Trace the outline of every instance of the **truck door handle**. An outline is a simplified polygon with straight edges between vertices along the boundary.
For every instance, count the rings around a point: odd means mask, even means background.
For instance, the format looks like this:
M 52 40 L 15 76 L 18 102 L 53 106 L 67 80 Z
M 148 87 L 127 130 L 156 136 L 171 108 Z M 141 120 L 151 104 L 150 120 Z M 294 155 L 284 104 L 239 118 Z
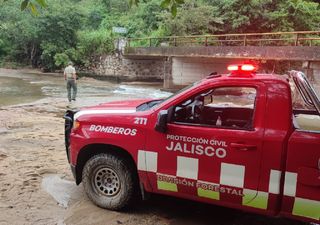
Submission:
M 248 144 L 238 143 L 232 143 L 230 144 L 231 148 L 233 148 L 244 151 L 253 150 L 254 150 L 258 147 L 257 146 Z

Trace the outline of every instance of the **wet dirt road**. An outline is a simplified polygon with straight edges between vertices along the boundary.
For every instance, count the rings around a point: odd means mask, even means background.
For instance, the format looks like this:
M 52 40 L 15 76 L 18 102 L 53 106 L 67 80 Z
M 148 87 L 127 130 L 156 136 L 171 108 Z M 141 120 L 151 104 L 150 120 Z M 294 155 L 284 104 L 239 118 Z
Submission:
M 66 157 L 64 146 L 64 123 L 62 116 L 67 107 L 79 107 L 119 99 L 150 97 L 166 97 L 168 93 L 160 92 L 160 85 L 115 84 L 84 78 L 79 80 L 79 99 L 71 106 L 67 103 L 64 82 L 60 76 L 42 76 L 25 73 L 20 71 L 0 70 L 0 190 L 0 225 L 8 224 L 102 224 L 117 224 L 174 225 L 196 224 L 237 225 L 256 225 L 260 224 L 271 225 L 300 224 L 297 222 L 254 215 L 235 210 L 157 195 L 152 196 L 148 201 L 137 202 L 134 208 L 126 212 L 114 212 L 98 208 L 89 201 L 84 192 L 82 186 L 76 186 L 73 180 Z

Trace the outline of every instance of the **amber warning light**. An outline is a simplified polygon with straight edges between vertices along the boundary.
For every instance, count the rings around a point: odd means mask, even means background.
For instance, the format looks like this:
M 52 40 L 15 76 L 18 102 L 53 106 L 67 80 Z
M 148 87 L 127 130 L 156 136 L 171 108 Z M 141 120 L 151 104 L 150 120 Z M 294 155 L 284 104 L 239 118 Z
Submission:
M 256 70 L 255 66 L 254 66 L 251 64 L 243 64 L 241 65 L 229 65 L 227 69 L 229 70 L 227 71 L 243 71 L 252 72 Z

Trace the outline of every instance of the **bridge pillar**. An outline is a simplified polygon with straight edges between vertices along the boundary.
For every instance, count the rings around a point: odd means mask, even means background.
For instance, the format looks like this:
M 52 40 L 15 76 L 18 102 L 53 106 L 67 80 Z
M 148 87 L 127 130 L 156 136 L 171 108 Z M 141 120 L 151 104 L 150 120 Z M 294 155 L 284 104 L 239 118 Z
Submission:
M 320 61 L 305 61 L 303 64 L 303 68 L 304 72 L 308 78 L 312 83 L 316 83 L 320 84 Z
M 165 61 L 164 62 L 164 76 L 163 74 L 164 84 L 163 82 L 164 86 L 164 89 L 168 90 L 173 89 L 174 86 L 172 76 L 172 57 L 167 57 Z
M 227 66 L 230 64 L 240 63 L 244 60 L 234 59 L 220 59 L 214 58 L 192 57 L 168 57 L 165 63 L 164 85 L 164 89 L 170 90 L 175 90 L 180 89 L 183 87 L 201 79 L 207 76 L 213 72 L 216 72 L 222 74 L 227 74 Z

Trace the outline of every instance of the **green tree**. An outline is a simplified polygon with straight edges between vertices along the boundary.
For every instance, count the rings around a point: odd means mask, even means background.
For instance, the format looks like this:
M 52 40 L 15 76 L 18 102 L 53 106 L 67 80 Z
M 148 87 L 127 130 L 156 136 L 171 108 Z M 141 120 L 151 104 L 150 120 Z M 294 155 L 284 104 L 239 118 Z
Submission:
M 167 31 L 168 35 L 196 35 L 203 34 L 214 33 L 221 30 L 221 26 L 223 22 L 220 16 L 218 16 L 214 13 L 218 11 L 218 7 L 207 4 L 194 0 L 186 0 L 185 4 L 182 5 L 177 14 L 175 18 L 169 17 L 168 13 L 164 14 L 160 14 L 163 20 L 164 26 Z
M 184 3 L 184 0 L 162 0 L 161 5 L 162 8 L 167 9 L 170 11 L 172 16 L 175 17 L 177 13 L 177 8 Z M 129 0 L 130 5 L 136 5 L 140 4 L 140 0 Z
M 219 27 L 220 33 L 263 32 L 282 31 L 305 30 L 315 30 L 319 29 L 320 15 L 319 4 L 305 0 L 277 0 L 279 1 L 271 0 L 206 0 L 206 2 L 216 6 L 214 13 L 216 16 L 222 19 L 222 23 Z
M 275 10 L 269 10 L 266 14 L 267 19 L 268 17 L 268 22 L 273 31 L 292 31 L 297 30 L 295 31 L 312 30 L 319 30 L 320 26 L 320 7 L 319 3 L 309 1 L 301 0 L 290 0 L 286 1 L 281 1 L 277 4 L 270 4 L 270 8 Z
M 70 62 L 70 60 L 69 56 L 65 53 L 58 53 L 54 55 L 55 64 L 56 66 L 61 68 L 66 66 L 68 62 L 69 60 Z
M 83 19 L 83 14 L 79 11 L 75 10 L 71 2 L 62 4 L 58 1 L 51 1 L 47 3 L 49 4 L 48 10 L 43 13 L 36 18 L 37 34 L 38 39 L 40 44 L 40 49 L 41 53 L 38 59 L 42 67 L 46 70 L 55 70 L 57 65 L 55 61 L 55 56 L 58 54 L 63 54 L 66 50 L 71 48 L 75 48 L 77 44 L 77 31 L 82 27 Z
M 79 31 L 77 35 L 78 36 L 77 51 L 77 59 L 81 64 L 86 65 L 92 60 L 101 55 L 108 54 L 106 53 L 111 53 L 114 49 L 114 45 L 112 36 L 110 31 L 101 30 L 97 30 L 97 31 L 90 32 L 84 31 Z
M 43 68 L 47 70 L 53 70 L 61 68 L 69 59 L 79 64 L 87 66 L 96 58 L 103 54 L 113 53 L 114 43 L 113 39 L 119 37 L 158 37 L 170 35 L 197 35 L 206 34 L 260 32 L 309 30 L 319 30 L 320 18 L 319 2 L 308 0 L 179 0 L 146 0 L 142 1 L 132 0 L 132 4 L 139 2 L 138 7 L 130 6 L 129 1 L 109 0 L 6 0 L 0 0 L 0 58 Z M 112 32 L 112 28 L 116 26 L 124 27 L 129 31 L 125 34 L 117 34 Z M 30 12 L 35 5 L 38 16 L 35 16 Z
M 7 51 L 5 42 L 1 39 L 0 40 L 0 59 L 5 55 L 7 54 Z
M 39 8 L 46 8 L 47 6 L 46 0 L 23 0 L 21 1 L 20 2 L 20 8 L 22 11 L 27 9 L 31 11 L 33 15 L 38 15 L 39 11 Z M 0 3 L 4 3 L 10 1 L 8 0 L 0 0 Z
M 15 59 L 24 63 L 34 65 L 35 61 L 34 60 L 39 53 L 39 45 L 37 39 L 37 28 L 34 24 L 35 20 L 29 13 L 23 12 L 19 13 L 19 9 L 16 8 L 14 2 L 9 2 L 0 9 L 0 20 L 1 24 L 0 31 L 0 39 L 2 39 L 6 45 L 7 53 L 7 57 L 9 60 Z
M 118 25 L 128 28 L 128 32 L 127 36 L 140 37 L 144 37 L 148 35 L 154 31 L 158 29 L 162 22 L 162 18 L 158 16 L 163 12 L 163 11 L 158 0 L 152 0 L 145 3 L 140 3 L 139 7 L 135 8 L 132 9 L 127 15 L 123 15 L 121 18 L 122 23 Z

